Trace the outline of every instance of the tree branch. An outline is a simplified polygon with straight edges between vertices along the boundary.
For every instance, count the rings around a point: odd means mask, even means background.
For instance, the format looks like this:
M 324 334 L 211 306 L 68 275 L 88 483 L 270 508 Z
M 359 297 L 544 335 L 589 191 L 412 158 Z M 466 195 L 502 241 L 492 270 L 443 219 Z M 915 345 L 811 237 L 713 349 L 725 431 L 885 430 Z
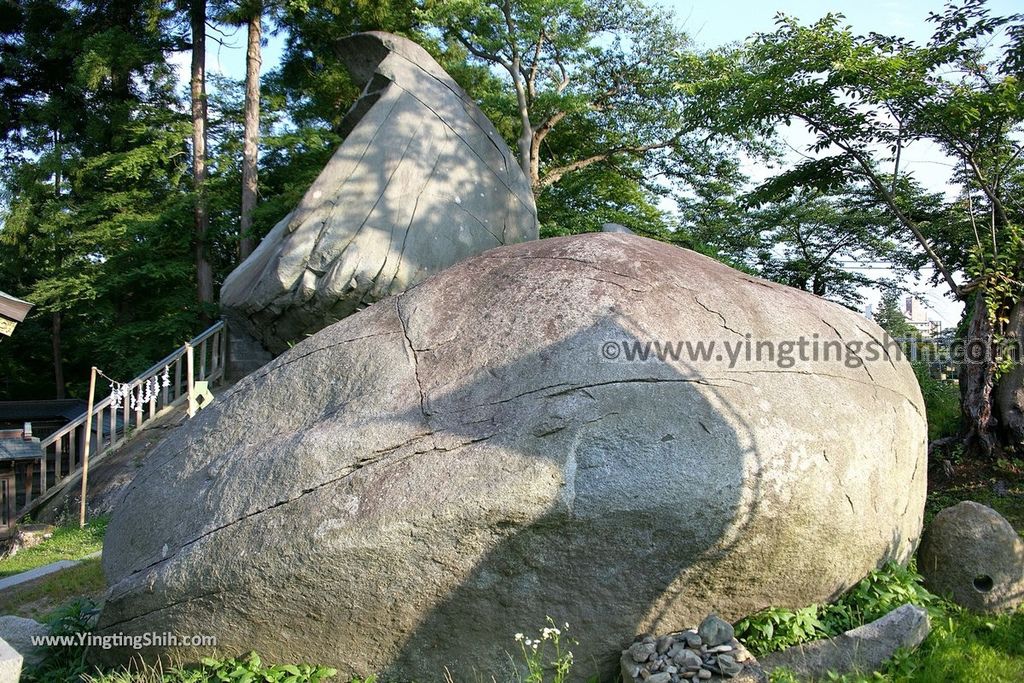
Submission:
M 970 165 L 975 177 L 978 181 L 980 187 L 992 205 L 994 214 L 999 220 L 1001 225 L 1008 225 L 1009 221 L 1003 205 L 997 194 L 992 188 L 986 179 L 982 171 L 974 158 L 973 154 L 968 154 L 966 158 Z
M 461 44 L 472 54 L 477 57 L 484 60 L 499 64 L 507 70 L 511 70 L 511 65 L 499 55 L 486 52 L 471 43 L 460 33 L 456 31 L 452 34 L 456 39 Z
M 904 213 L 897 204 L 894 194 L 889 190 L 877 175 L 864 155 L 832 133 L 827 127 L 810 115 L 805 113 L 797 113 L 794 115 L 813 127 L 857 162 L 863 171 L 863 175 L 882 197 L 886 204 L 894 214 L 899 221 L 911 231 L 934 265 L 957 297 L 963 299 L 964 293 L 940 257 L 931 246 L 917 224 Z
M 683 133 L 681 131 L 668 140 L 641 146 L 621 146 L 602 153 L 597 154 L 560 166 L 550 169 L 537 184 L 542 189 L 549 187 L 569 173 L 583 169 L 619 154 L 628 153 L 641 154 L 658 149 L 671 146 L 679 140 Z
M 533 61 L 530 67 L 529 73 L 527 75 L 527 89 L 531 102 L 536 101 L 536 79 L 540 63 L 540 56 L 545 36 L 545 32 L 542 28 L 538 36 L 533 55 Z

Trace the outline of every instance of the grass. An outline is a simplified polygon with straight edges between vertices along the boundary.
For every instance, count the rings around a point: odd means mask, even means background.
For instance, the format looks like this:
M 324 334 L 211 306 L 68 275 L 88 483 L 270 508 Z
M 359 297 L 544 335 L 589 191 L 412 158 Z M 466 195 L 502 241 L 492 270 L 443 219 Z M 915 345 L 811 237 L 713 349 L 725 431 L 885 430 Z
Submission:
M 999 460 L 985 465 L 964 459 L 956 454 L 944 462 L 949 474 L 934 472 L 930 474 L 928 499 L 926 504 L 925 523 L 929 523 L 940 510 L 965 500 L 971 500 L 992 507 L 1005 517 L 1018 532 L 1024 528 L 1024 462 L 1019 461 Z
M 101 549 L 108 522 L 108 517 L 100 517 L 90 521 L 84 529 L 77 526 L 65 526 L 56 528 L 52 537 L 35 546 L 22 550 L 12 557 L 0 561 L 0 579 L 61 560 L 73 560 L 80 559 Z
M 846 683 L 886 682 L 891 683 L 1007 683 L 1024 681 L 1024 608 L 1002 615 L 975 614 L 935 597 L 929 606 L 933 631 L 916 651 L 899 653 L 882 671 L 829 679 Z M 1018 531 L 1024 528 L 1024 462 L 1003 460 L 990 463 L 964 460 L 955 454 L 945 462 L 935 462 L 930 475 L 928 500 L 926 506 L 926 522 L 930 522 L 939 511 L 964 500 L 972 500 L 989 506 L 1001 513 Z M 773 672 L 772 683 L 791 683 L 794 679 L 785 672 Z
M 10 614 L 40 620 L 45 620 L 56 611 L 68 604 L 83 597 L 99 598 L 105 589 L 105 581 L 99 558 L 91 558 L 74 567 L 48 575 L 34 581 L 12 587 L 0 592 L 0 614 Z

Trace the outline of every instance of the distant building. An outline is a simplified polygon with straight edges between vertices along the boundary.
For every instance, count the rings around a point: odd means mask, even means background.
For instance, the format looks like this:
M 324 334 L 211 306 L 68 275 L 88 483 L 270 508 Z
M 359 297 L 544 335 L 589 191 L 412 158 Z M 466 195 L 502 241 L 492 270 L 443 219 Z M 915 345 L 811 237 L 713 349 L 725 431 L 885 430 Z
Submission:
M 925 308 L 918 298 L 911 295 L 905 298 L 903 314 L 909 324 L 918 330 L 924 336 L 929 337 L 938 334 L 942 329 L 942 325 L 940 321 L 929 320 Z
M 22 490 L 30 482 L 34 483 L 38 476 L 37 463 L 43 456 L 40 439 L 33 435 L 31 424 L 27 423 L 19 429 L 0 430 L 0 537 L 9 532 L 14 522 L 17 512 L 25 501 L 23 496 L 19 499 L 18 493 L 20 481 Z
M 35 400 L 0 402 L 0 430 L 18 429 L 26 423 L 32 423 L 35 436 L 45 438 L 86 412 L 87 402 L 80 399 L 62 399 L 60 400 Z

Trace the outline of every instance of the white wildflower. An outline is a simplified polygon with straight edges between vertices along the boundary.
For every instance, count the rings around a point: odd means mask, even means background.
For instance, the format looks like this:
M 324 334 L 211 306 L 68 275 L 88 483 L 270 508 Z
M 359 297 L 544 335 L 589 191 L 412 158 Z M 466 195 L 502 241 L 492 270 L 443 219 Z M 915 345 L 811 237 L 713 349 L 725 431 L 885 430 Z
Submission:
M 524 637 L 524 633 L 516 633 L 514 637 L 516 641 L 522 641 Z

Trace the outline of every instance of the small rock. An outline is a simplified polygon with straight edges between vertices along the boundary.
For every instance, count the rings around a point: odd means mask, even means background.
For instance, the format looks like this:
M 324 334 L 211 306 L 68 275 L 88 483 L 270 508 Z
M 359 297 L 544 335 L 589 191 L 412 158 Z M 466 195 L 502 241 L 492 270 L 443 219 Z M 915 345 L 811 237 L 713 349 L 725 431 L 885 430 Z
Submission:
M 656 647 L 656 651 L 659 655 L 667 653 L 673 644 L 673 638 L 670 636 L 663 636 L 657 640 Z
M 623 683 L 631 683 L 639 676 L 641 667 L 635 662 L 630 654 L 626 651 L 622 655 L 620 659 L 620 668 L 623 680 Z
M 654 674 L 647 679 L 648 683 L 670 683 L 671 679 L 671 674 L 664 672 Z
M 675 656 L 672 661 L 677 666 L 686 670 L 696 670 L 700 668 L 702 664 L 701 658 L 694 652 L 688 649 L 684 649 Z
M 723 654 L 718 656 L 717 661 L 718 667 L 722 674 L 729 677 L 735 677 L 742 671 L 743 665 L 736 662 L 736 661 L 732 656 Z
M 0 640 L 4 641 L 24 657 L 24 664 L 29 665 L 39 664 L 44 659 L 44 648 L 33 643 L 32 639 L 49 634 L 49 628 L 31 619 L 10 615 L 0 616 Z
M 731 652 L 734 648 L 730 645 L 721 645 L 710 648 L 710 652 L 717 653 Z
M 705 619 L 700 625 L 698 629 L 698 634 L 703 642 L 710 647 L 714 647 L 728 642 L 734 638 L 734 630 L 731 624 L 712 614 Z
M 646 662 L 651 655 L 655 653 L 654 643 L 639 642 L 631 645 L 628 651 L 634 661 L 639 663 Z
M 693 648 L 697 648 L 701 646 L 703 642 L 700 635 L 699 636 L 697 632 L 689 631 L 682 636 L 685 640 L 687 646 Z
M 698 679 L 711 679 L 712 673 L 705 669 L 701 669 L 698 673 Z
M 642 642 L 646 644 L 655 644 L 656 640 L 653 635 L 645 634 L 642 638 Z

